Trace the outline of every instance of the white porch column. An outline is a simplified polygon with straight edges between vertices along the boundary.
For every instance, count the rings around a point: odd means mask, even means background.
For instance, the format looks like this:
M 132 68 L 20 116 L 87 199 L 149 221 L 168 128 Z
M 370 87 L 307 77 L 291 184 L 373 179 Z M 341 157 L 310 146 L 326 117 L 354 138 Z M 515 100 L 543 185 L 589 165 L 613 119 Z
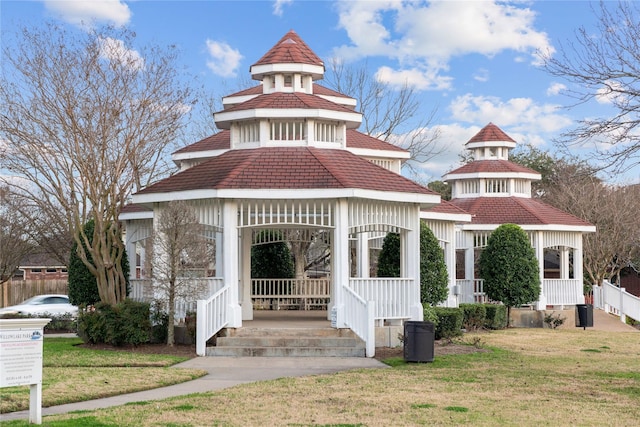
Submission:
M 465 283 L 470 283 L 469 288 L 461 289 L 460 290 L 462 297 L 459 302 L 468 303 L 475 303 L 476 301 L 474 296 L 475 290 L 475 250 L 474 233 L 472 232 L 463 231 L 465 246 L 464 253 Z
M 357 233 L 357 263 L 358 261 L 357 269 L 358 277 L 363 278 L 370 278 L 370 270 L 369 247 L 369 233 L 363 232 L 365 233 Z
M 252 231 L 248 227 L 241 230 L 241 255 L 240 260 L 241 272 L 240 287 L 242 291 L 241 295 L 242 307 L 242 320 L 253 320 L 253 306 L 251 298 L 251 257 Z
M 409 229 L 401 234 L 401 277 L 405 277 L 413 279 L 413 288 L 411 294 L 410 308 L 411 316 L 411 320 L 422 321 L 424 317 L 423 308 L 420 299 L 420 211 L 418 205 L 413 207 L 414 213 L 410 216 Z
M 137 279 L 137 265 L 136 246 L 136 242 L 133 240 L 138 228 L 135 221 L 125 221 L 126 232 L 125 249 L 126 248 L 129 265 L 129 279 Z
M 534 248 L 537 260 L 538 260 L 539 276 L 541 284 L 541 290 L 538 301 L 536 303 L 536 310 L 546 310 L 546 300 L 544 284 L 544 232 L 540 231 L 535 233 L 535 243 Z
M 332 310 L 336 309 L 336 324 L 337 328 L 342 328 L 346 327 L 344 320 L 343 286 L 348 286 L 350 275 L 349 263 L 350 255 L 349 257 L 348 220 L 348 201 L 345 199 L 337 199 L 335 209 L 335 224 L 334 235 L 332 241 L 333 246 L 332 255 L 332 286 L 333 290 L 332 295 Z
M 560 279 L 570 279 L 569 275 L 570 271 L 569 266 L 570 265 L 569 258 L 569 249 L 565 246 L 561 246 L 559 252 L 559 261 L 560 275 Z
M 579 289 L 577 289 L 578 295 L 578 304 L 585 304 L 584 293 L 584 284 L 583 261 L 582 238 L 578 239 L 579 243 L 579 247 L 574 249 L 573 256 L 573 269 L 574 279 L 578 281 L 579 285 Z
M 238 207 L 236 201 L 226 200 L 223 207 L 223 242 L 222 263 L 223 277 L 225 285 L 230 285 L 229 302 L 229 312 L 228 327 L 242 327 L 242 312 L 239 303 L 239 253 L 238 242 L 239 238 L 238 225 Z

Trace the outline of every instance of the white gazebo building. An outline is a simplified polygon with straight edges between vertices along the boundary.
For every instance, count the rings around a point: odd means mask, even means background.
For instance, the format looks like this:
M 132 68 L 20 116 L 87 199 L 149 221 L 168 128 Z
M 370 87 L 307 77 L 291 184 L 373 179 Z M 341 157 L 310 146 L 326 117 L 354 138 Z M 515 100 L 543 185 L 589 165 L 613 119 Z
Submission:
M 300 239 L 309 239 L 321 232 L 330 246 L 331 257 L 326 276 L 328 301 L 326 317 L 334 328 L 349 328 L 366 343 L 366 356 L 374 355 L 376 325 L 407 320 L 422 320 L 419 286 L 419 224 L 421 212 L 440 203 L 439 195 L 400 175 L 401 163 L 409 157 L 406 151 L 357 131 L 363 117 L 355 109 L 356 100 L 314 83 L 324 77 L 325 65 L 294 31 L 290 31 L 250 68 L 251 77 L 261 84 L 223 98 L 224 109 L 213 116 L 220 132 L 177 151 L 172 157 L 180 168 L 179 172 L 133 195 L 133 205 L 125 208 L 121 216 L 126 226 L 127 248 L 133 266 L 143 254 L 144 242 L 151 234 L 154 220 L 170 200 L 185 200 L 195 208 L 216 248 L 212 277 L 206 277 L 209 291 L 197 304 L 197 353 L 204 356 L 206 341 L 223 328 L 239 328 L 254 317 L 255 290 L 250 271 L 251 247 L 266 235 L 281 236 L 263 230 L 297 230 Z M 370 247 L 389 231 L 401 235 L 401 278 L 370 278 Z M 449 261 L 453 263 L 453 220 L 451 220 L 443 246 L 449 247 Z M 297 284 L 294 289 L 310 289 Z
M 535 305 L 537 310 L 543 310 L 550 306 L 584 304 L 582 237 L 584 233 L 595 232 L 595 226 L 579 218 L 548 205 L 531 196 L 531 181 L 540 180 L 541 176 L 538 172 L 509 161 L 509 151 L 516 147 L 516 142 L 491 122 L 467 142 L 465 147 L 473 153 L 473 161 L 446 174 L 444 178 L 452 187 L 452 204 L 472 215 L 471 223 L 457 225 L 456 248 L 458 255 L 458 275 L 457 280 L 460 297 L 459 302 L 483 302 L 487 300 L 482 288 L 482 278 L 476 276 L 476 261 L 491 232 L 502 224 L 509 223 L 517 224 L 528 233 L 539 263 L 539 272 L 542 283 L 540 296 Z

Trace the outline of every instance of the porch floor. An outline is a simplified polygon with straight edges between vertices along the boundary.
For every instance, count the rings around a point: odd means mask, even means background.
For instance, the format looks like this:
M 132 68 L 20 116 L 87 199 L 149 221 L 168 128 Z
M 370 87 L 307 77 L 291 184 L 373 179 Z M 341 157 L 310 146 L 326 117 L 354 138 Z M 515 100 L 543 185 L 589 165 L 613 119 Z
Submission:
M 300 310 L 253 310 L 253 320 L 243 320 L 242 326 L 250 328 L 271 328 L 275 329 L 282 328 L 330 328 L 331 324 L 328 318 L 328 312 L 325 310 L 310 310 L 306 311 Z

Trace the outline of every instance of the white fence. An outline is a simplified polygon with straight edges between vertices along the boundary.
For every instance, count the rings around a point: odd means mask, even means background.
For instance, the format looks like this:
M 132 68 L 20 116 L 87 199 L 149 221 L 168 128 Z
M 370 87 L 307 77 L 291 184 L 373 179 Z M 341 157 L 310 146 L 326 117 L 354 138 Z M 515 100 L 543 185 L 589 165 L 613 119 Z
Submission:
M 542 288 L 543 294 L 546 298 L 546 305 L 567 305 L 584 304 L 584 293 L 582 281 L 574 279 L 544 279 L 542 282 Z
M 271 309 L 292 308 L 297 308 L 306 310 L 313 309 L 327 309 L 330 298 L 330 284 L 328 279 L 251 279 L 251 297 L 255 308 Z
M 459 303 L 485 303 L 489 301 L 483 289 L 483 279 L 457 279 L 456 283 L 459 293 Z
M 582 281 L 575 279 L 542 279 L 542 292 L 546 299 L 546 305 L 567 305 L 584 304 L 584 299 Z M 459 292 L 459 303 L 487 303 L 489 300 L 484 292 L 482 279 L 460 279 L 456 281 Z
M 407 278 L 351 278 L 349 281 L 349 287 L 361 298 L 365 301 L 374 301 L 374 317 L 376 320 L 383 319 L 406 319 L 411 318 L 411 293 L 414 286 L 414 280 Z
M 640 320 L 640 298 L 627 292 L 624 288 L 620 288 L 604 280 L 602 286 L 593 286 L 594 307 L 604 310 L 605 312 L 620 316 L 621 322 L 626 322 L 626 315 L 636 320 Z

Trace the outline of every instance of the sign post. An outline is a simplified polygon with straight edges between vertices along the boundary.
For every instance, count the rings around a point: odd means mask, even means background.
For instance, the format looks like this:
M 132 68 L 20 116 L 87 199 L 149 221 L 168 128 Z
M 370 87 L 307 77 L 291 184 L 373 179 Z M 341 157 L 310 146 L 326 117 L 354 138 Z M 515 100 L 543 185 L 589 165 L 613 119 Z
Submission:
M 0 388 L 26 385 L 30 385 L 30 399 L 29 422 L 35 424 L 42 424 L 42 379 L 43 345 L 43 328 L 52 319 L 25 318 L 27 319 L 0 319 Z

